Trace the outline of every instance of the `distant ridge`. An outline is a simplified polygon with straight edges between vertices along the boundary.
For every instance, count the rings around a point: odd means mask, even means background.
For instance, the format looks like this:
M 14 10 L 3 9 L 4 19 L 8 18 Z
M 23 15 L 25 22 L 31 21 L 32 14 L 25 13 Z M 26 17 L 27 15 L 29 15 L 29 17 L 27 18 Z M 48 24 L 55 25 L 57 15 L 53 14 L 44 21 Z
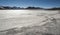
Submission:
M 15 7 L 5 6 L 0 6 L 0 10 L 9 9 L 42 9 L 44 8 L 36 7 L 30 7 L 24 8 L 13 6 Z
M 0 10 L 4 10 L 9 9 L 10 10 L 11 9 L 15 10 L 14 9 L 18 10 L 19 9 L 37 9 L 48 10 L 60 10 L 60 7 L 56 7 L 50 8 L 45 9 L 47 8 L 35 7 L 29 6 L 25 8 L 13 6 L 14 7 L 8 6 L 0 6 Z
M 45 10 L 60 10 L 60 7 L 56 7 L 47 9 Z

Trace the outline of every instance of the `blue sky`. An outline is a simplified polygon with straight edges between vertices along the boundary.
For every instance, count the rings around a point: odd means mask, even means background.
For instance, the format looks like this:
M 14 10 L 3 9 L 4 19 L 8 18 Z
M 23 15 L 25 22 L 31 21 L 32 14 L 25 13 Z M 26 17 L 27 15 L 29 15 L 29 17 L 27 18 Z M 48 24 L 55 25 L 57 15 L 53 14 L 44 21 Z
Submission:
M 25 7 L 31 6 L 40 7 L 48 8 L 53 7 L 60 7 L 60 0 L 0 0 L 0 6 L 12 6 Z

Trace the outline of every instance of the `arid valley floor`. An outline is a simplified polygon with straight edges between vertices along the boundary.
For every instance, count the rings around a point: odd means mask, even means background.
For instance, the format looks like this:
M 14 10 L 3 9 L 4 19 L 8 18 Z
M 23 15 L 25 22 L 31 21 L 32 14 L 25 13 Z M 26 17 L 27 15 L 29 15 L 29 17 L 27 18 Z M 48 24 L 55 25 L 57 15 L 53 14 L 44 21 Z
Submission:
M 0 35 L 60 35 L 60 10 L 0 10 Z

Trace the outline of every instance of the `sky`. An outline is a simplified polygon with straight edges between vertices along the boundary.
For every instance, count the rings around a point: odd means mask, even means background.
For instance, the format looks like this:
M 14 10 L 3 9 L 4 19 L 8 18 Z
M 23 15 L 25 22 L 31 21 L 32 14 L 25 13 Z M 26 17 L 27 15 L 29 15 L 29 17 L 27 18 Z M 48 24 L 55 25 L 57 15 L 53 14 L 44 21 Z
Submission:
M 30 6 L 39 7 L 47 8 L 56 7 L 60 7 L 60 0 L 0 0 L 0 6 L 13 6 L 22 7 L 26 7 Z

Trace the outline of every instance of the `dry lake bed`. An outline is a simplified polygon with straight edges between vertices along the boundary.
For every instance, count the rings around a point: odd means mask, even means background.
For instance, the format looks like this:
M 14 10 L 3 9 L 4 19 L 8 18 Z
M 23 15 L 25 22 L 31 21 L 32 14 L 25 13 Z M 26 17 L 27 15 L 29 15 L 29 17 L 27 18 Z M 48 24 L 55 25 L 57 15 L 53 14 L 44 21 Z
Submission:
M 60 10 L 0 10 L 0 35 L 60 35 Z

